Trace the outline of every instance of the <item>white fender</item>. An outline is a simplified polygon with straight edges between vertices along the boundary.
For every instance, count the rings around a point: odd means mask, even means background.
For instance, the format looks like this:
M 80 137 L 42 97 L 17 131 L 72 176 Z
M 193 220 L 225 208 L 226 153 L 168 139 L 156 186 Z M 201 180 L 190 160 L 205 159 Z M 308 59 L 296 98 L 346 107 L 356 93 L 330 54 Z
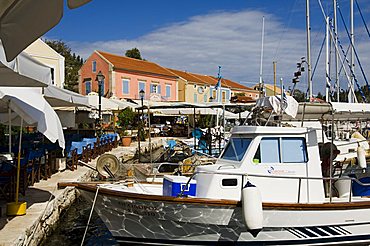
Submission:
M 363 147 L 359 146 L 358 145 L 357 152 L 357 157 L 359 166 L 363 169 L 366 169 L 367 168 L 366 157 L 366 153 Z
M 248 181 L 242 190 L 242 209 L 244 222 L 246 226 L 248 231 L 255 237 L 256 237 L 263 227 L 263 212 L 261 195 L 259 189 Z

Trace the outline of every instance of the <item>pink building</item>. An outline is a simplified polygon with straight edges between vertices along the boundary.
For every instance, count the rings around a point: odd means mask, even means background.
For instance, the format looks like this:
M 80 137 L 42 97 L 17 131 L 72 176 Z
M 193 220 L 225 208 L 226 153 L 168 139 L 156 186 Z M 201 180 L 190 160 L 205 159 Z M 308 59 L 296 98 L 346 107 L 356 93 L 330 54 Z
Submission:
M 80 94 L 86 95 L 91 92 L 98 92 L 98 83 L 95 79 L 98 72 L 101 71 L 105 77 L 105 80 L 102 87 L 103 95 L 108 97 L 113 96 L 118 98 L 139 99 L 139 91 L 144 89 L 146 100 L 159 101 L 178 101 L 177 90 L 177 76 L 170 71 L 154 63 L 116 55 L 100 51 L 95 51 L 86 61 L 79 71 L 80 74 L 79 89 Z

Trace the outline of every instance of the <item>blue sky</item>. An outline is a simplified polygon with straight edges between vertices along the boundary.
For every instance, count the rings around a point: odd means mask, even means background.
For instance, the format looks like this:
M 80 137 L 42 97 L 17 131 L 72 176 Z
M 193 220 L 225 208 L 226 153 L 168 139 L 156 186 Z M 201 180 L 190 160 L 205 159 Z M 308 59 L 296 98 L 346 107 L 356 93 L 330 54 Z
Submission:
M 296 64 L 302 56 L 306 56 L 305 25 L 305 0 L 199 0 L 176 1 L 164 0 L 138 0 L 134 1 L 112 0 L 93 0 L 86 5 L 74 10 L 65 9 L 64 16 L 60 23 L 45 35 L 44 38 L 63 40 L 71 47 L 73 52 L 87 58 L 95 49 L 123 55 L 126 50 L 137 46 L 145 59 L 158 63 L 163 66 L 204 74 L 217 76 L 217 67 L 221 64 L 223 76 L 250 86 L 259 81 L 262 25 L 262 16 L 265 16 L 265 28 L 263 66 L 263 78 L 265 82 L 272 83 L 273 79 L 272 61 L 277 61 L 277 78 L 282 78 L 287 86 L 291 85 L 291 80 L 296 69 Z M 316 62 L 325 33 L 325 22 L 317 0 L 311 0 L 312 50 L 313 65 Z M 362 65 L 370 65 L 370 40 L 356 11 L 356 42 Z M 314 91 L 324 91 L 325 70 L 324 57 L 322 53 L 314 79 Z M 365 0 L 357 0 L 361 7 L 365 20 L 370 20 L 370 3 Z M 349 0 L 338 0 L 345 20 L 349 20 Z M 344 47 L 349 46 L 345 31 L 341 23 L 339 33 Z M 322 4 L 326 13 L 332 15 L 332 1 L 325 0 Z M 304 76 L 297 87 L 305 92 L 307 87 Z M 343 74 L 342 87 L 347 85 Z

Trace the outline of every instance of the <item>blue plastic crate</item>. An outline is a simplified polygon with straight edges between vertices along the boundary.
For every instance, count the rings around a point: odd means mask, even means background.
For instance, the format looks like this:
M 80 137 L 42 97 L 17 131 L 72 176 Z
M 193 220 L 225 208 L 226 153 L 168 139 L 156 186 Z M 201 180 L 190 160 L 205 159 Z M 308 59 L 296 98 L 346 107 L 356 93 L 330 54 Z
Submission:
M 183 189 L 183 195 L 186 196 L 195 196 L 196 194 L 196 180 L 191 180 L 189 184 L 187 185 L 186 185 L 189 179 L 189 177 L 182 176 L 166 175 L 165 174 L 163 181 L 163 194 L 164 196 L 168 196 L 177 197 L 181 192 Z

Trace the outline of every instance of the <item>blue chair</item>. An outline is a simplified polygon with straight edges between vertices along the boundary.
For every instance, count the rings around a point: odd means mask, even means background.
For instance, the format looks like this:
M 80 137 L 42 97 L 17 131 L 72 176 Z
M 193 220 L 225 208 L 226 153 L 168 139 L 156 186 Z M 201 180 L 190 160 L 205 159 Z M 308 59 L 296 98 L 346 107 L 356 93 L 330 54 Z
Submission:
M 15 186 L 15 182 L 16 169 L 14 165 L 12 165 L 12 163 L 4 161 L 0 163 L 0 197 L 2 197 L 6 200 L 9 201 L 13 199 L 14 197 Z

